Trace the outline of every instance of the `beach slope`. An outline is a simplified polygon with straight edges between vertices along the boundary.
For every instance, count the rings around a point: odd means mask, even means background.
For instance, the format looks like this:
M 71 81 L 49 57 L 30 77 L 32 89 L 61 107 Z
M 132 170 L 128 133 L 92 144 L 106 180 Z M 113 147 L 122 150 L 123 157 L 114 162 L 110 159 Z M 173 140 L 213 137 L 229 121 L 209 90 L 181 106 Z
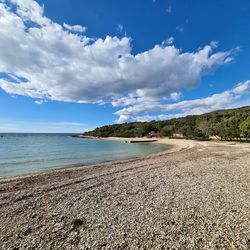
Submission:
M 213 142 L 195 143 L 188 141 L 184 147 L 179 146 L 177 151 L 133 160 L 101 164 L 94 166 L 56 171 L 34 176 L 0 182 L 0 249 L 250 249 L 250 239 L 250 145 L 233 145 Z

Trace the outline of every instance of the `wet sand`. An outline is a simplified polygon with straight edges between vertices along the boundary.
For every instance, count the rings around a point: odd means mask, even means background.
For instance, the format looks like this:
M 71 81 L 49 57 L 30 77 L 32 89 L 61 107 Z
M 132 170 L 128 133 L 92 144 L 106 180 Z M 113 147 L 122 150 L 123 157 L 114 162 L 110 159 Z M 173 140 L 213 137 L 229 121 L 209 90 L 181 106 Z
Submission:
M 162 139 L 159 143 L 170 143 L 175 145 L 171 151 L 139 159 L 114 162 L 79 168 L 60 170 L 33 176 L 4 181 L 0 181 L 0 249 L 250 249 L 250 145 L 234 143 L 196 142 L 192 141 Z

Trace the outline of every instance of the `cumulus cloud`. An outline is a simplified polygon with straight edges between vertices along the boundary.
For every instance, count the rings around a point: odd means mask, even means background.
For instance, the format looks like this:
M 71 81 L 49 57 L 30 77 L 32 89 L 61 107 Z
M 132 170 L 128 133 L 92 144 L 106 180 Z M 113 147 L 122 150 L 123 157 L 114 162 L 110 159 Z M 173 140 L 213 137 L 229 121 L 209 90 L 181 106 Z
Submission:
M 81 33 L 85 32 L 87 28 L 80 25 L 69 25 L 65 23 L 63 23 L 63 27 L 68 30 L 73 32 L 77 32 Z
M 125 37 L 108 36 L 104 39 L 100 38 L 93 39 L 84 34 L 86 27 L 79 25 L 59 24 L 51 20 L 44 15 L 44 7 L 32 0 L 0 0 L 0 47 L 4 48 L 0 54 L 0 70 L 6 77 L 0 79 L 0 88 L 8 93 L 27 96 L 34 98 L 37 104 L 51 100 L 82 103 L 110 103 L 115 107 L 125 107 L 117 112 L 122 120 L 130 119 L 132 115 L 138 118 L 132 119 L 150 119 L 148 112 L 154 112 L 159 109 L 164 112 L 171 108 L 162 104 L 167 101 L 176 101 L 181 98 L 181 90 L 196 86 L 203 76 L 232 61 L 236 50 L 214 52 L 218 44 L 213 42 L 192 52 L 184 52 L 173 45 L 173 36 L 164 42 L 146 51 L 136 54 L 132 54 L 132 39 Z M 244 87 L 238 85 L 238 93 L 244 91 Z M 122 26 L 117 27 L 122 30 Z
M 117 111 L 115 114 L 120 116 L 116 123 L 118 123 L 145 120 L 162 120 L 180 117 L 190 115 L 196 115 L 220 109 L 231 108 L 250 104 L 250 100 L 249 98 L 242 102 L 242 98 L 250 95 L 250 80 L 246 81 L 238 84 L 233 88 L 220 93 L 217 93 L 207 97 L 191 100 L 187 100 L 169 104 L 162 104 L 158 102 L 137 103 L 132 106 L 127 107 Z M 159 112 L 164 114 L 156 115 L 148 115 L 148 113 L 159 113 Z M 165 114 L 162 112 L 170 112 L 170 111 L 175 113 L 171 114 Z
M 170 94 L 170 99 L 175 101 L 179 100 L 182 96 L 182 94 L 178 92 L 174 92 Z
M 172 37 L 170 37 L 162 42 L 162 44 L 163 46 L 172 45 L 174 41 L 174 37 L 170 36 Z
M 146 96 L 166 95 L 184 88 L 192 87 L 198 83 L 201 77 L 217 67 L 231 61 L 233 56 L 232 51 L 220 52 L 213 52 L 214 48 L 212 43 L 194 52 L 183 52 L 173 46 L 155 45 L 152 49 L 135 55 L 131 54 L 131 40 L 127 37 L 118 38 L 108 36 L 104 39 L 99 38 L 94 40 L 84 35 L 72 33 L 69 28 L 66 32 L 64 27 L 56 23 L 44 16 L 42 7 L 32 0 L 11 0 L 0 3 L 0 47 L 5 49 L 1 51 L 0 60 L 0 71 L 26 80 L 18 83 L 12 81 L 0 80 L 0 87 L 9 93 L 29 96 L 35 98 L 83 103 L 88 102 L 106 102 L 137 91 L 142 91 Z M 9 7 L 10 3 L 16 5 L 15 11 Z

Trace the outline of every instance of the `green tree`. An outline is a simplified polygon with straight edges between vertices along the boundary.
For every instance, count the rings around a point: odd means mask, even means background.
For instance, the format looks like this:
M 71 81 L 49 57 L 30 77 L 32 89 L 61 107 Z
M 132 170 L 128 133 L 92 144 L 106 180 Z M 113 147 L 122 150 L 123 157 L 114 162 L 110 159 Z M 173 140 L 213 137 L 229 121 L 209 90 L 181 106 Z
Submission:
M 208 121 L 204 119 L 205 120 L 201 120 L 197 122 L 196 126 L 206 137 L 210 137 L 208 136 L 211 135 L 212 129 L 211 131 L 211 126 L 209 122 L 210 121 Z
M 143 123 L 140 129 L 140 134 L 143 136 L 148 135 L 148 133 L 152 131 L 157 132 L 157 130 L 156 125 L 155 127 L 152 123 L 148 122 L 150 123 Z
M 186 137 L 189 139 L 196 139 L 200 140 L 203 139 L 207 139 L 208 137 L 207 135 L 202 132 L 202 131 L 195 127 L 189 127 L 186 132 Z
M 206 138 L 210 136 L 214 136 L 219 137 L 223 140 L 237 140 L 243 137 L 250 139 L 249 125 L 250 121 L 250 107 L 242 107 L 242 108 L 227 110 L 222 110 L 196 116 L 194 115 L 162 121 L 136 122 L 110 125 L 97 128 L 92 131 L 85 132 L 84 135 L 87 135 L 103 137 L 113 136 L 122 137 L 141 137 L 147 135 L 151 131 L 159 132 L 163 136 L 168 136 L 174 133 L 182 134 L 188 138 L 195 139 Z
M 240 126 L 240 131 L 241 131 L 243 136 L 246 138 L 247 138 L 247 141 L 250 137 L 250 117 L 248 117 L 248 118 L 240 123 L 239 128 Z
M 219 134 L 221 138 L 222 139 L 229 140 L 238 139 L 240 138 L 240 134 L 239 123 L 240 120 L 235 117 L 231 117 L 231 118 L 227 120 L 224 124 L 222 124 L 220 129 Z
M 167 126 L 163 127 L 160 131 L 160 135 L 164 137 L 165 136 L 172 136 L 173 134 L 173 130 L 172 126 Z

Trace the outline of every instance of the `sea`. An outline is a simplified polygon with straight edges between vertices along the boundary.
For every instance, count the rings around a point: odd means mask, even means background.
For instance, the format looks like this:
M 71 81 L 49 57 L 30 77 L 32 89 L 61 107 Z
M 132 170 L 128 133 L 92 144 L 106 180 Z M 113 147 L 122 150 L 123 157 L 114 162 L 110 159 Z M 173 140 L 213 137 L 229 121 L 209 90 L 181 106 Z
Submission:
M 127 143 L 116 141 L 112 141 L 93 139 L 75 138 L 70 134 L 16 134 L 12 133 L 8 134 L 0 134 L 0 178 L 12 177 L 17 176 L 48 171 L 54 169 L 81 166 L 116 160 L 135 158 L 161 152 L 170 148 L 170 146 L 156 143 Z

